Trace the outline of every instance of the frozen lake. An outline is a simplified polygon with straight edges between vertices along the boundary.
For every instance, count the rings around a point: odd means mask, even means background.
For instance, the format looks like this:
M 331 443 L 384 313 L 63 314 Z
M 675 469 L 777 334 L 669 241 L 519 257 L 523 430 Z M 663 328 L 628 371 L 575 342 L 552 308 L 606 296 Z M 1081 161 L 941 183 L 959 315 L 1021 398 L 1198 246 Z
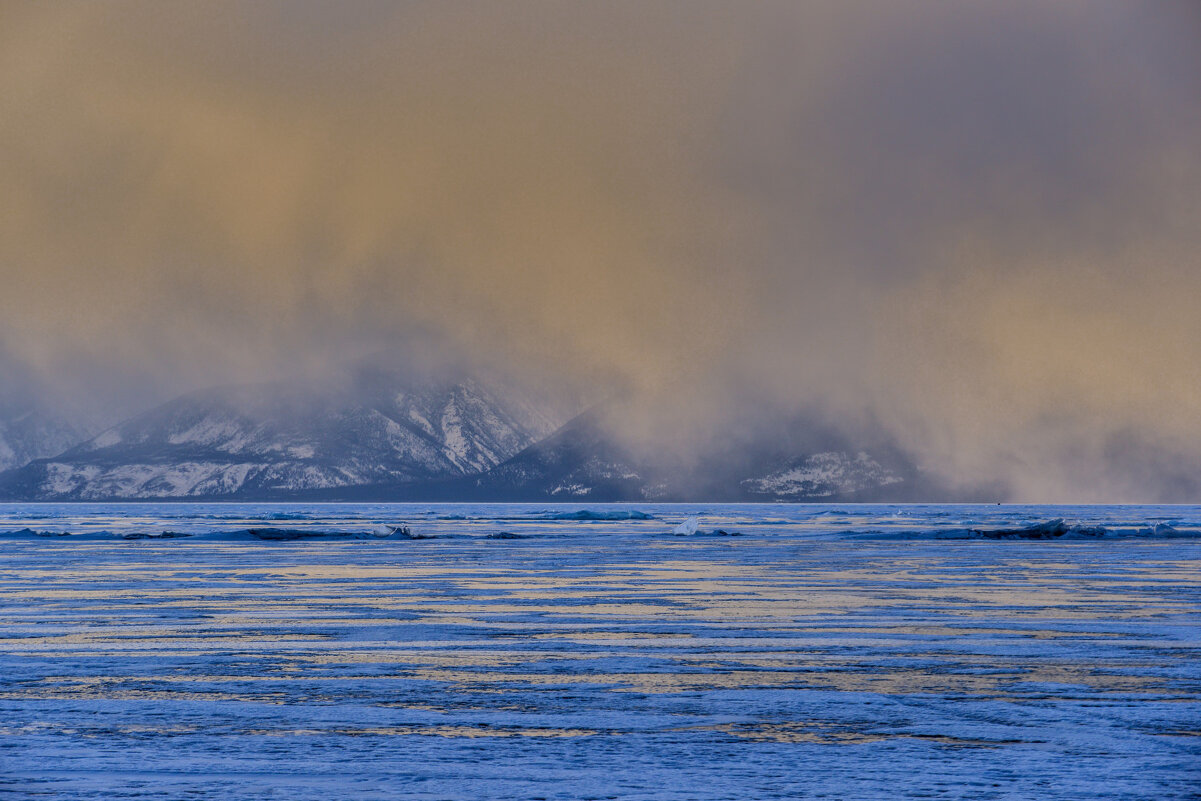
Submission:
M 1201 791 L 1201 507 L 862 506 L 756 505 L 15 504 L 0 508 L 0 796 L 19 798 L 174 799 L 769 799 L 773 798 L 1196 799 Z M 672 530 L 695 514 L 701 529 L 688 537 Z M 411 535 L 381 536 L 403 523 Z

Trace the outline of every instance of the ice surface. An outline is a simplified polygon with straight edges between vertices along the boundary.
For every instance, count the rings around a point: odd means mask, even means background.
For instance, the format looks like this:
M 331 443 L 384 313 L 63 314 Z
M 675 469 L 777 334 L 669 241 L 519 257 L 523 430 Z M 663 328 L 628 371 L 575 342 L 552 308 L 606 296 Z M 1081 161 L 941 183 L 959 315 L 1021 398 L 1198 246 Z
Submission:
M 602 506 L 370 504 L 30 504 L 0 506 L 0 640 L 0 797 L 77 799 L 680 799 L 1188 799 L 1201 783 L 1201 507 L 1088 507 L 693 505 Z M 664 522 L 691 519 L 740 538 L 671 537 Z M 1013 536 L 942 539 L 942 533 L 1019 532 Z M 297 539 L 258 540 L 250 531 L 301 532 Z M 404 525 L 425 541 L 391 534 Z

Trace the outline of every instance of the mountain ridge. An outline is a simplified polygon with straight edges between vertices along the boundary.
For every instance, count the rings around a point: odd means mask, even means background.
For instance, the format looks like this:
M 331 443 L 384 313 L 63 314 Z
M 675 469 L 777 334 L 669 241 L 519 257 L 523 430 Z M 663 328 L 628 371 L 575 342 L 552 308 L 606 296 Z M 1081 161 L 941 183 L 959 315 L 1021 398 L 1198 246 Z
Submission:
M 350 389 L 315 391 L 305 384 L 285 383 L 223 387 L 189 393 L 138 415 L 52 457 L 38 459 L 3 476 L 0 491 L 4 496 L 44 500 L 105 500 L 162 498 L 265 497 L 376 483 L 411 483 L 478 473 L 489 469 L 553 430 L 556 419 L 522 399 L 502 398 L 502 392 L 473 378 L 449 381 L 423 379 L 389 383 L 373 375 Z
M 42 457 L 0 475 L 0 498 L 9 500 L 98 501 L 158 500 L 431 501 L 661 502 L 666 501 L 894 501 L 947 493 L 880 433 L 849 437 L 813 415 L 798 416 L 771 426 L 717 435 L 687 458 L 626 441 L 622 430 L 637 411 L 633 403 L 615 401 L 595 406 L 563 422 L 552 409 L 516 391 L 469 376 L 439 378 L 364 370 L 335 386 L 285 382 L 228 386 L 195 391 L 166 402 L 50 457 Z

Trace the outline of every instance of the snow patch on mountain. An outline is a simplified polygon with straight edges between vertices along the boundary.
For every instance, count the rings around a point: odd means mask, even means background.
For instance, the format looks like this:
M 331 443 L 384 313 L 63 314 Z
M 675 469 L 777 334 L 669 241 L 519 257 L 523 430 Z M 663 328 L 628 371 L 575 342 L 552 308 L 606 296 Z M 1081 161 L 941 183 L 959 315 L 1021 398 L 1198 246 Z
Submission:
M 435 436 L 435 432 L 433 427 L 427 418 L 414 408 L 408 410 L 408 420 L 413 423 L 424 433 L 428 436 Z M 397 400 L 398 404 L 403 399 L 403 395 L 399 395 Z
M 207 416 L 184 430 L 172 432 L 167 436 L 167 442 L 173 445 L 191 444 L 217 447 L 226 452 L 237 453 L 246 448 L 253 440 L 255 432 L 247 429 L 236 419 L 223 419 Z
M 872 458 L 868 453 L 861 451 L 853 455 L 842 451 L 813 454 L 781 470 L 758 477 L 743 480 L 742 485 L 750 492 L 782 498 L 826 498 L 845 495 L 899 483 L 904 479 Z
M 101 433 L 91 441 L 91 447 L 96 449 L 110 447 L 119 444 L 122 440 L 121 434 L 117 429 L 113 428 Z
M 592 487 L 582 485 L 582 484 L 559 485 L 552 488 L 549 494 L 553 496 L 563 495 L 577 497 L 585 496 L 592 492 Z

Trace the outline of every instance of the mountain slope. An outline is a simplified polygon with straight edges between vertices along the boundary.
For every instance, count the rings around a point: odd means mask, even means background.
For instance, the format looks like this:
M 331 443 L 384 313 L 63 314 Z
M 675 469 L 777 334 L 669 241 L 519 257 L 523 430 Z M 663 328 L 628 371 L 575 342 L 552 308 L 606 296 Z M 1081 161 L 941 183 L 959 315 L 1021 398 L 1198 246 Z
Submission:
M 360 374 L 336 391 L 304 384 L 269 384 L 207 390 L 184 396 L 110 429 L 82 445 L 7 474 L 0 483 L 0 496 L 34 499 L 81 499 L 238 497 L 272 498 L 299 497 L 309 492 L 383 484 L 400 485 L 478 474 L 499 464 L 554 429 L 555 417 L 512 393 L 470 378 L 451 381 L 411 378 L 378 372 Z
M 0 471 L 22 466 L 34 460 L 59 453 L 78 443 L 81 438 L 74 428 L 64 420 L 31 409 L 14 410 L 7 413 L 0 408 Z
M 641 500 L 653 498 L 659 483 L 656 470 L 636 457 L 608 434 L 600 410 L 594 409 L 575 418 L 546 439 L 536 443 L 479 477 L 462 483 L 461 493 L 474 498 L 500 500 L 529 500 L 542 499 L 566 501 L 583 498 L 595 501 Z

